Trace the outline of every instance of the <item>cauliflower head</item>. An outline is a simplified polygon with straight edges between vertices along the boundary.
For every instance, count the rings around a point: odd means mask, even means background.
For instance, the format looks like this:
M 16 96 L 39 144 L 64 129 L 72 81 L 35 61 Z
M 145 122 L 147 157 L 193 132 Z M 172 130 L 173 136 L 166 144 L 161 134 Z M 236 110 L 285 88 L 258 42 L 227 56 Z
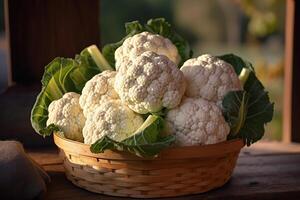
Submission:
M 142 54 L 135 59 L 126 67 L 121 67 L 117 73 L 114 86 L 122 101 L 128 105 L 132 110 L 138 113 L 143 114 L 150 112 L 159 112 L 163 107 L 168 108 L 174 108 L 179 104 L 185 91 L 186 85 L 183 74 L 174 63 L 165 56 L 156 54 L 155 52 L 147 51 Z
M 119 100 L 110 100 L 98 106 L 92 114 L 88 116 L 83 130 L 84 143 L 91 144 L 95 142 L 103 136 L 107 136 L 116 141 L 121 141 L 125 139 L 135 132 L 143 123 L 143 118 L 138 114 L 129 109 L 128 107 Z
M 79 99 L 79 101 L 80 105 L 83 110 L 84 117 L 88 117 L 88 115 L 92 113 L 97 106 L 108 100 L 117 99 L 119 99 L 118 95 L 115 90 L 114 87 L 115 78 L 116 72 L 107 70 L 97 75 L 96 75 L 86 83 L 82 91 L 82 93 Z
M 166 119 L 167 122 L 168 132 L 175 134 L 176 140 L 177 145 L 182 146 L 186 146 L 212 144 L 221 142 L 226 140 L 227 136 L 230 131 L 230 127 L 226 122 L 223 116 L 220 108 L 214 102 L 210 102 L 206 100 L 199 98 L 199 99 L 184 97 L 184 98 L 180 105 L 174 109 L 168 111 Z
M 63 97 L 57 100 L 51 102 L 48 108 L 49 113 L 48 115 L 47 126 L 51 124 L 54 124 L 60 128 L 63 132 L 66 138 L 67 138 L 78 141 L 83 141 L 82 130 L 84 126 L 85 122 L 85 118 L 83 114 L 83 112 L 79 104 L 79 99 L 80 95 L 76 93 L 72 92 L 69 92 L 65 94 L 64 93 Z
M 157 34 L 155 34 L 147 32 L 142 32 L 126 39 L 120 47 L 115 51 L 116 69 L 117 69 L 121 66 L 125 65 L 131 60 L 133 60 L 140 55 L 146 51 L 152 51 L 160 55 L 164 55 L 166 56 L 177 65 L 180 61 L 180 56 L 178 52 L 177 47 L 167 38 L 165 38 Z
M 181 68 L 181 70 L 184 74 L 187 84 L 186 92 L 185 96 L 196 98 L 203 98 L 210 101 L 220 102 L 228 91 L 241 90 L 242 86 L 239 79 L 232 66 L 228 63 L 218 58 L 208 54 L 204 54 L 197 58 L 193 58 L 186 61 Z

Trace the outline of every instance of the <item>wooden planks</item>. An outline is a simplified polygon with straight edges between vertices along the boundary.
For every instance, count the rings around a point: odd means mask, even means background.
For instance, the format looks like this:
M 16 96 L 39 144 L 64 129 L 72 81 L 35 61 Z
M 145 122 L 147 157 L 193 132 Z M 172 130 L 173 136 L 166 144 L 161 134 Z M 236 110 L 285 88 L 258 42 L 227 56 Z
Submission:
M 283 151 L 279 153 L 271 153 L 265 154 L 261 149 L 258 151 L 254 148 L 244 148 L 243 152 L 241 153 L 235 170 L 231 180 L 223 187 L 203 194 L 187 196 L 175 198 L 163 198 L 177 200 L 186 199 L 191 200 L 198 199 L 280 199 L 300 199 L 300 152 L 287 153 Z M 69 181 L 66 180 L 61 163 L 61 161 L 57 156 L 56 151 L 52 150 L 44 153 L 32 152 L 30 154 L 37 162 L 41 163 L 51 176 L 52 180 L 48 187 L 48 192 L 44 198 L 48 200 L 57 199 L 83 199 L 90 200 L 97 199 L 108 200 L 123 199 L 119 198 L 96 194 L 89 192 L 72 185 Z
M 100 40 L 99 25 L 99 0 L 93 0 L 85 1 L 77 0 L 6 0 L 5 2 L 8 8 L 10 41 L 12 72 L 13 80 L 18 83 L 26 83 L 39 82 L 44 70 L 44 66 L 57 56 L 66 57 L 73 57 L 84 48 L 92 44 L 99 44 Z

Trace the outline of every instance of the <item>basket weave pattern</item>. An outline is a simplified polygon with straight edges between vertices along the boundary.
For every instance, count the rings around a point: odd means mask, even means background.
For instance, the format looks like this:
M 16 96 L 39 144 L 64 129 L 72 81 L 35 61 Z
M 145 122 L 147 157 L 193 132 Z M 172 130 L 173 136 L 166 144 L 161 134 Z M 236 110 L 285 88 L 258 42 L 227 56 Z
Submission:
M 235 166 L 238 155 L 243 143 L 239 140 L 231 142 L 220 143 L 218 150 L 216 145 L 208 145 L 209 147 L 175 148 L 163 151 L 158 158 L 152 159 L 144 159 L 122 152 L 116 152 L 110 151 L 100 154 L 93 154 L 89 152 L 88 145 L 86 145 L 61 138 L 55 135 L 55 142 L 60 148 L 60 154 L 63 158 L 67 178 L 74 184 L 89 191 L 116 196 L 120 196 L 142 198 L 167 197 L 184 195 L 205 192 L 223 185 L 229 180 Z

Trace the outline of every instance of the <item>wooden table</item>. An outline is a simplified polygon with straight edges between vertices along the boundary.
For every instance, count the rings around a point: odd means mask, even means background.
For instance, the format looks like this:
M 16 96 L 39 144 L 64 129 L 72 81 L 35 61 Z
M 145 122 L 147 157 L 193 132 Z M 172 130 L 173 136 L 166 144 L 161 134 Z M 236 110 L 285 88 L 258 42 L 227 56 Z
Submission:
M 300 199 L 300 145 L 287 145 L 279 143 L 259 143 L 250 148 L 243 148 L 238 160 L 238 162 L 231 179 L 224 187 L 203 194 L 186 196 L 175 198 L 163 198 L 166 199 L 226 199 L 256 199 Z M 92 193 L 79 188 L 71 184 L 65 177 L 61 159 L 59 158 L 55 149 L 47 150 L 39 150 L 29 151 L 31 157 L 43 166 L 50 175 L 52 180 L 48 187 L 48 191 L 45 197 L 46 200 L 73 199 L 71 200 L 82 199 L 86 200 L 97 199 L 105 200 L 126 199 Z

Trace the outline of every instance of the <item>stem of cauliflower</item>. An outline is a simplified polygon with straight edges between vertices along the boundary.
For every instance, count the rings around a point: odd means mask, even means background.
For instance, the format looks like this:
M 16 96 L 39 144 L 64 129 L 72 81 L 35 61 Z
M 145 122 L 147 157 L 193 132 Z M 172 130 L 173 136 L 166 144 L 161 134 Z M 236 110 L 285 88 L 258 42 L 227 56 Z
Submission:
M 247 114 L 248 98 L 248 97 L 245 91 L 244 91 L 242 95 L 241 103 L 238 114 L 237 123 L 233 126 L 231 131 L 233 135 L 234 135 L 238 134 L 240 130 L 244 125 L 246 118 Z
M 101 70 L 101 71 L 110 70 L 114 70 L 109 64 L 102 54 L 101 53 L 99 49 L 98 49 L 96 45 L 92 45 L 88 47 L 87 50 L 90 54 L 96 64 Z
M 243 86 L 244 86 L 248 78 L 251 71 L 251 70 L 247 68 L 243 68 L 239 76 L 239 80 L 241 81 L 242 85 Z
M 233 135 L 236 135 L 242 127 L 244 124 L 246 119 L 247 113 L 248 96 L 247 98 L 246 96 L 246 92 L 244 91 L 242 96 L 241 103 L 238 114 L 238 121 L 232 129 L 231 131 Z M 248 79 L 249 75 L 251 71 L 251 70 L 247 68 L 243 68 L 239 76 L 239 80 L 241 81 L 243 87 Z
M 142 125 L 137 129 L 133 135 L 134 135 L 138 133 L 143 131 L 155 121 L 157 120 L 158 116 L 153 115 L 149 115 Z

